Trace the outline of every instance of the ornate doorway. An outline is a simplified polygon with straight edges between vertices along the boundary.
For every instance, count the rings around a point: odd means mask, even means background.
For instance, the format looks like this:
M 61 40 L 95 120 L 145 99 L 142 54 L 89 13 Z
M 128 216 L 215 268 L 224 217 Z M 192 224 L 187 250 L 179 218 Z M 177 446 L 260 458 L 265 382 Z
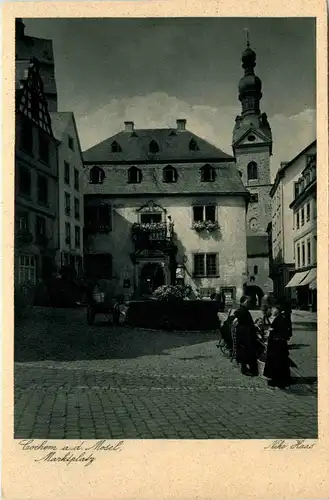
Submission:
M 158 263 L 151 263 L 149 262 L 144 265 L 141 270 L 140 279 L 140 292 L 144 295 L 150 295 L 159 287 L 165 284 L 165 277 L 163 267 Z

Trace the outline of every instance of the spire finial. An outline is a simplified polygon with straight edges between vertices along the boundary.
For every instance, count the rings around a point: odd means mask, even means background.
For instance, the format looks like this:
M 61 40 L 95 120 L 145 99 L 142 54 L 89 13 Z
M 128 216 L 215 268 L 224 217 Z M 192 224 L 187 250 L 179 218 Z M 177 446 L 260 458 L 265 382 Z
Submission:
M 246 42 L 248 49 L 250 46 L 249 34 L 249 30 L 248 28 L 244 28 L 244 29 L 246 33 Z

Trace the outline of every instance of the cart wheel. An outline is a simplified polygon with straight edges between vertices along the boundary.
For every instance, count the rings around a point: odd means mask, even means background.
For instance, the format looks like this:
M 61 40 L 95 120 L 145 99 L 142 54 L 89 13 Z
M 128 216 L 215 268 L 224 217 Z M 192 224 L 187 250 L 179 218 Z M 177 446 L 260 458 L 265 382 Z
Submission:
M 89 306 L 88 305 L 87 312 L 87 321 L 89 325 L 90 325 L 94 324 L 95 318 L 95 313 L 91 307 Z

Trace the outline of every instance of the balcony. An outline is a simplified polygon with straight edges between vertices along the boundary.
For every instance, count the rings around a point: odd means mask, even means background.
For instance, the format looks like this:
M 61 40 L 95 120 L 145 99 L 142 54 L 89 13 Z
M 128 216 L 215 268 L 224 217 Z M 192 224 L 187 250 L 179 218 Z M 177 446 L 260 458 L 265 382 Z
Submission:
M 161 222 L 155 223 L 134 223 L 132 227 L 132 237 L 135 243 L 136 249 L 140 249 L 155 248 L 163 249 L 171 247 L 173 242 L 173 225 L 169 223 Z

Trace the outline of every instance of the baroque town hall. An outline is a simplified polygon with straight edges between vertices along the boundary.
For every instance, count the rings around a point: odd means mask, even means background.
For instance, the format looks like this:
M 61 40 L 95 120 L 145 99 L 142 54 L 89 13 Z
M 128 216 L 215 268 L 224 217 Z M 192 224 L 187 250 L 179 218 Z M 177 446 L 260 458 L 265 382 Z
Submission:
M 124 130 L 85 151 L 83 155 L 84 167 L 85 218 L 84 263 L 87 276 L 110 278 L 116 292 L 123 294 L 128 298 L 146 295 L 162 284 L 184 283 L 190 285 L 195 293 L 206 297 L 219 288 L 234 299 L 239 298 L 249 277 L 254 276 L 256 285 L 267 291 L 272 289 L 269 273 L 269 256 L 267 227 L 271 217 L 270 190 L 270 158 L 272 151 L 272 134 L 266 115 L 259 110 L 262 93 L 261 80 L 255 75 L 256 53 L 248 45 L 242 55 L 244 74 L 239 83 L 239 97 L 242 107 L 241 115 L 236 117 L 233 133 L 233 158 L 186 129 L 186 120 L 178 119 L 176 128 L 156 129 L 137 129 L 133 122 L 125 122 Z

